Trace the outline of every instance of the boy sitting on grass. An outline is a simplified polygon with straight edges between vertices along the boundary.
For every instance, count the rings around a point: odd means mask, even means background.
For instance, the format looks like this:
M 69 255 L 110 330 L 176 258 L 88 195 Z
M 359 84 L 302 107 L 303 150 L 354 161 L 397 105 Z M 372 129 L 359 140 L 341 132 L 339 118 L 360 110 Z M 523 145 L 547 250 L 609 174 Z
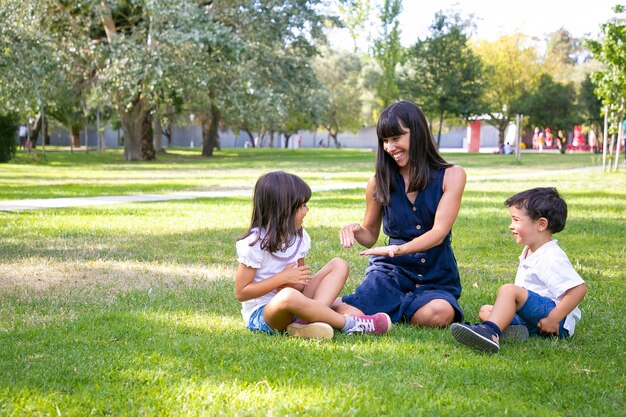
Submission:
M 581 319 L 581 313 L 577 306 L 588 291 L 585 283 L 572 266 L 567 256 L 551 236 L 564 228 L 567 215 L 567 206 L 555 188 L 535 188 L 518 193 L 504 202 L 509 208 L 511 220 L 509 227 L 518 244 L 525 245 L 520 258 L 515 284 L 505 284 L 500 288 L 494 305 L 484 305 L 479 312 L 479 317 L 482 323 L 473 325 L 456 323 L 451 324 L 451 332 L 457 341 L 482 351 L 493 353 L 499 352 L 499 339 L 503 331 L 511 324 L 526 326 L 529 336 L 540 335 L 547 336 L 556 335 L 560 338 L 571 337 L 574 333 L 575 324 Z

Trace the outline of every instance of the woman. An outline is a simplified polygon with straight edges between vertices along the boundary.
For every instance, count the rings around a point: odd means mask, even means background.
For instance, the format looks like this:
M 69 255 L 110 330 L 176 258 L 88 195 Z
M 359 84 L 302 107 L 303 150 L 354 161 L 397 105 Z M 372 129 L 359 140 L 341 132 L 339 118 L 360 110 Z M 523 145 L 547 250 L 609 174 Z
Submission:
M 451 230 L 460 208 L 466 177 L 464 170 L 445 161 L 436 149 L 425 118 L 418 106 L 411 102 L 401 101 L 391 105 L 382 112 L 377 125 L 378 147 L 375 176 L 368 182 L 366 189 L 366 210 L 363 224 L 351 223 L 341 228 L 340 243 L 345 248 L 351 247 L 355 241 L 369 249 L 362 251 L 360 255 L 371 256 L 365 279 L 353 294 L 342 297 L 341 302 L 335 309 L 342 314 L 359 315 L 381 312 L 388 313 L 393 322 L 405 321 L 417 326 L 444 327 L 464 317 L 457 301 L 461 294 L 461 286 L 457 265 L 451 245 Z M 388 239 L 388 246 L 372 247 L 378 240 L 381 224 Z

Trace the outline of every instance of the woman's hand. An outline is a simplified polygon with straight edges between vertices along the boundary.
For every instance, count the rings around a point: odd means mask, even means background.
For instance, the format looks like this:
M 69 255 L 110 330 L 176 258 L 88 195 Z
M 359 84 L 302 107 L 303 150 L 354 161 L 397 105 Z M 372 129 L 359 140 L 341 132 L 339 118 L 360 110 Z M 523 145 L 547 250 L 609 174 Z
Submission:
M 352 223 L 342 227 L 339 234 L 340 243 L 343 248 L 349 248 L 353 246 L 355 241 L 355 234 L 362 230 L 361 224 L 356 223 Z
M 364 250 L 360 252 L 360 255 L 365 256 L 384 256 L 393 257 L 399 254 L 400 246 L 396 245 L 390 245 L 388 246 L 376 247 Z

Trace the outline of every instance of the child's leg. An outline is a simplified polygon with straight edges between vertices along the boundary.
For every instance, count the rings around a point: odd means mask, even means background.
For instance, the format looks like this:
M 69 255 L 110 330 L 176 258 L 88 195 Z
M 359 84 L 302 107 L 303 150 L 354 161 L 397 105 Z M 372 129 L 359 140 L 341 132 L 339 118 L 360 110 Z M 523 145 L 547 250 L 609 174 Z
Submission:
M 493 305 L 483 305 L 480 309 L 478 314 L 480 322 L 483 322 L 489 320 L 489 317 L 493 309 Z
M 312 299 L 297 290 L 290 288 L 285 288 L 269 301 L 264 310 L 264 318 L 268 325 L 273 329 L 281 331 L 293 322 L 294 315 L 307 322 L 323 322 L 329 324 L 334 328 L 341 329 L 345 324 L 346 320 L 344 316 L 334 311 L 327 305 L 320 301 Z
M 383 334 L 387 333 L 391 327 L 391 320 L 387 314 L 381 313 L 370 316 L 348 317 L 341 315 L 322 302 L 309 298 L 302 293 L 292 288 L 285 288 L 278 293 L 265 307 L 263 314 L 266 322 L 271 328 L 280 331 L 284 330 L 292 323 L 294 315 L 309 323 L 308 327 L 321 323 L 325 323 L 336 329 L 349 333 L 360 333 Z
M 340 258 L 334 258 L 315 274 L 307 286 L 303 289 L 303 294 L 310 298 L 318 301 L 328 306 L 332 305 L 343 288 L 348 277 L 349 273 L 349 267 L 346 261 Z
M 528 290 L 513 284 L 505 284 L 500 288 L 491 312 L 485 321 L 489 321 L 498 326 L 500 330 L 504 330 L 512 321 L 516 312 L 526 301 L 528 297 Z

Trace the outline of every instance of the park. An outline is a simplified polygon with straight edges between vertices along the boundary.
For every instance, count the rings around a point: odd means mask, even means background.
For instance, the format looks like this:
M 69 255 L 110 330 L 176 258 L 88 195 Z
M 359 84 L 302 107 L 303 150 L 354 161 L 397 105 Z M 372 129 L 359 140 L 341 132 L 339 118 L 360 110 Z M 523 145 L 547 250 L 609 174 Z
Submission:
M 398 0 L 277 1 L 15 0 L 0 3 L 0 184 L 0 416 L 503 416 L 623 416 L 625 409 L 626 283 L 625 54 L 625 6 L 615 5 L 585 33 L 566 25 L 583 6 L 569 1 L 540 35 L 526 34 L 507 19 L 510 31 L 490 40 L 482 37 L 469 2 L 429 14 L 430 24 L 419 21 L 431 5 Z M 363 282 L 370 257 L 361 255 L 362 245 L 343 247 L 339 232 L 346 224 L 364 222 L 366 184 L 376 172 L 381 154 L 406 172 L 417 152 L 409 132 L 378 137 L 375 129 L 382 112 L 398 102 L 408 103 L 424 115 L 419 137 L 451 164 L 464 168 L 468 180 L 454 201 L 462 201 L 450 233 L 463 293 L 457 301 L 468 323 L 477 323 L 480 306 L 493 303 L 500 287 L 515 282 L 521 249 L 505 201 L 515 193 L 537 187 L 555 187 L 568 204 L 567 225 L 555 237 L 588 289 L 579 306 L 583 316 L 572 338 L 540 337 L 502 341 L 498 354 L 481 353 L 457 342 L 448 325 L 438 328 L 396 323 L 384 334 L 349 334 L 333 328 L 329 341 L 250 331 L 242 319 L 237 243 L 250 225 L 254 183 L 267 172 L 281 170 L 301 177 L 312 189 L 311 199 L 300 203 L 311 245 L 304 262 L 315 272 L 335 257 L 344 259 L 350 271 L 340 295 L 349 295 Z M 424 30 L 408 40 L 401 35 L 417 26 Z M 337 45 L 338 33 L 348 36 L 347 47 Z M 374 246 L 388 245 L 383 232 Z M 425 188 L 406 191 L 419 195 Z
M 474 321 L 480 304 L 491 303 L 498 287 L 514 278 L 519 249 L 507 230 L 508 214 L 503 201 L 514 192 L 535 186 L 557 186 L 571 208 L 567 228 L 556 236 L 590 289 L 581 306 L 583 317 L 572 340 L 540 339 L 505 342 L 498 358 L 475 352 L 455 343 L 447 330 L 397 325 L 385 337 L 336 335 L 332 341 L 324 342 L 251 333 L 244 327 L 232 288 L 236 264 L 234 242 L 248 224 L 251 206 L 250 196 L 0 212 L 0 359 L 0 415 L 372 415 L 622 415 L 624 404 L 624 234 L 626 211 L 626 171 L 607 173 L 598 168 L 598 154 L 524 154 L 521 164 L 511 155 L 452 153 L 445 158 L 467 169 L 468 183 L 453 235 L 463 288 L 460 303 L 469 321 Z M 363 185 L 372 174 L 374 152 L 345 149 L 255 149 L 225 150 L 209 160 L 185 149 L 173 149 L 157 160 L 128 164 L 120 158 L 121 150 L 83 153 L 50 150 L 45 164 L 20 153 L 12 163 L 0 165 L 2 200 L 169 192 L 249 189 L 259 175 L 270 167 L 300 174 L 312 187 L 329 191 L 314 191 L 305 225 L 314 243 L 307 262 L 315 269 L 336 255 L 348 260 L 351 270 L 346 292 L 362 281 L 368 259 L 338 245 L 338 230 L 345 222 L 358 221 L 363 209 Z M 330 190 L 332 184 L 354 184 L 354 189 Z

